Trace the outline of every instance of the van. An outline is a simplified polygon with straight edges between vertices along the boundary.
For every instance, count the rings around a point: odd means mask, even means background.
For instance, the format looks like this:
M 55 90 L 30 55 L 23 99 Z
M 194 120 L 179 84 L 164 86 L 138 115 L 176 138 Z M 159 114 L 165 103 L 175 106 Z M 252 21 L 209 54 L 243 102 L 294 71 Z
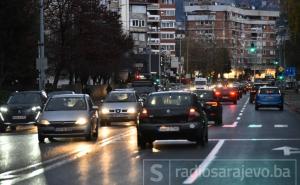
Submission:
M 196 89 L 208 89 L 208 83 L 206 78 L 200 77 L 196 77 L 194 83 Z

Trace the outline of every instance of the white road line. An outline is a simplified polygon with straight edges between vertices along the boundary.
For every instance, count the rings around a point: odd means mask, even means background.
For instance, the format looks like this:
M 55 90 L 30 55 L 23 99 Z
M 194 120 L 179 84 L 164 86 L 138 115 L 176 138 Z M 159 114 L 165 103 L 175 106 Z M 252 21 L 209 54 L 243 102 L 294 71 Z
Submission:
M 242 116 L 243 114 L 244 113 L 240 113 L 239 116 Z
M 213 149 L 208 155 L 206 158 L 200 165 L 183 183 L 184 184 L 193 184 L 202 174 L 205 170 L 216 157 L 217 154 L 223 145 L 225 141 L 226 140 L 219 140 L 215 147 Z
M 237 117 L 236 120 L 240 120 L 241 118 L 242 117 Z
M 275 124 L 274 127 L 277 128 L 288 128 L 288 125 L 284 124 L 286 125 L 282 124 Z
M 252 124 L 247 127 L 251 128 L 261 128 L 263 126 L 260 124 Z
M 224 125 L 221 127 L 228 128 L 233 128 L 237 126 L 238 124 L 238 122 L 236 120 L 233 124 L 229 125 Z
M 250 139 L 252 138 L 246 139 L 241 138 L 233 139 L 220 139 L 217 138 L 213 139 L 209 139 L 209 141 L 218 141 L 222 140 L 227 141 L 300 141 L 300 138 L 289 138 L 291 139 L 287 138 L 260 138 L 254 139 L 256 138 Z

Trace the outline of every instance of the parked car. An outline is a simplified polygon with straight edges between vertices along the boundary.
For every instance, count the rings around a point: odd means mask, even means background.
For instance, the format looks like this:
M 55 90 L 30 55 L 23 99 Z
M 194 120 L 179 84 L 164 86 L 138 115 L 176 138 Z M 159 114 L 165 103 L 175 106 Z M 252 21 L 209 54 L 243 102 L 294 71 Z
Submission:
M 127 89 L 129 90 L 117 90 L 111 91 L 105 99 L 102 104 L 101 111 L 101 126 L 110 126 L 112 121 L 113 122 L 117 122 L 134 121 L 136 124 L 137 120 L 138 112 L 139 112 L 141 108 L 141 104 L 142 100 L 138 98 L 134 90 Z
M 22 91 L 18 92 L 15 92 L 11 94 L 6 104 L 0 107 L 0 132 L 5 132 L 8 126 L 12 129 L 10 130 L 16 130 L 16 127 L 20 125 L 32 125 L 36 123 L 40 115 L 40 113 L 47 99 L 47 94 L 43 91 Z
M 191 92 L 184 92 L 171 91 L 167 92 L 161 92 L 151 93 L 147 99 L 142 110 L 139 115 L 139 118 L 137 126 L 137 139 L 138 147 L 142 149 L 146 148 L 148 142 L 152 146 L 153 141 L 157 140 L 172 139 L 187 139 L 191 141 L 194 141 L 204 146 L 208 141 L 208 130 L 206 113 L 201 105 L 198 101 L 197 95 Z
M 267 86 L 263 87 L 260 87 L 256 96 L 255 106 L 255 110 L 259 110 L 259 108 L 264 107 L 277 107 L 282 111 L 284 107 L 284 99 L 283 95 L 280 91 L 278 87 L 272 87 Z
M 219 101 L 224 102 L 232 102 L 233 104 L 237 104 L 238 99 L 239 95 L 239 93 L 237 89 L 236 88 L 223 86 L 224 87 L 216 88 L 215 91 L 215 95 Z
M 44 142 L 45 138 L 51 140 L 56 137 L 84 137 L 88 140 L 93 140 L 97 139 L 98 135 L 98 124 L 99 120 L 98 111 L 98 106 L 95 106 L 91 99 L 89 95 L 81 94 L 68 94 L 64 95 L 56 95 L 50 98 L 47 102 L 39 120 L 37 125 L 38 127 L 38 136 L 39 142 Z
M 222 105 L 218 100 L 213 90 L 197 90 L 195 91 L 194 91 L 197 95 L 200 103 L 202 103 L 204 107 L 204 109 L 207 115 L 208 120 L 210 121 L 214 121 L 216 125 L 222 125 L 223 119 L 222 113 L 223 111 Z

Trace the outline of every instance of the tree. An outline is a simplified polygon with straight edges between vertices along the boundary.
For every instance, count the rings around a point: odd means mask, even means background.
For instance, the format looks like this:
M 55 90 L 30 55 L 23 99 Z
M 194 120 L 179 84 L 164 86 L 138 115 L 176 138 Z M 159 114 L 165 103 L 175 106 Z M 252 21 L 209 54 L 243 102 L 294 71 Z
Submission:
M 35 0 L 0 0 L 0 23 L 1 27 L 0 32 L 0 86 L 3 87 L 9 88 L 15 85 L 22 89 L 31 89 L 35 86 L 37 74 L 35 67 L 35 60 L 37 56 L 38 36 L 38 2 Z

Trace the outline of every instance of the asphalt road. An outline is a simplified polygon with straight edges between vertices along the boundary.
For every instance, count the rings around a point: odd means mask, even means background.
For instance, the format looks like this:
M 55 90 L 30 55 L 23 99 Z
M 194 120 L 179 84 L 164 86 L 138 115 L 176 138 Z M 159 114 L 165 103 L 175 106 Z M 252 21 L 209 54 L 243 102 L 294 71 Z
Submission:
M 212 124 L 209 128 L 209 143 L 204 148 L 187 141 L 156 141 L 153 148 L 139 151 L 136 144 L 136 131 L 134 126 L 120 124 L 100 128 L 100 137 L 97 142 L 88 142 L 83 139 L 59 139 L 55 142 L 48 142 L 39 145 L 35 127 L 20 128 L 15 132 L 10 132 L 0 135 L 0 184 L 20 184 L 24 185 L 41 184 L 57 185 L 55 184 L 74 185 L 80 184 L 97 185 L 157 185 L 198 184 L 214 185 L 218 184 L 259 185 L 297 185 L 297 179 L 300 175 L 296 170 L 299 169 L 300 149 L 300 115 L 287 108 L 282 112 L 275 109 L 254 110 L 254 105 L 248 103 L 248 96 L 244 96 L 238 103 L 238 105 L 224 104 L 223 109 L 224 125 L 216 127 Z

